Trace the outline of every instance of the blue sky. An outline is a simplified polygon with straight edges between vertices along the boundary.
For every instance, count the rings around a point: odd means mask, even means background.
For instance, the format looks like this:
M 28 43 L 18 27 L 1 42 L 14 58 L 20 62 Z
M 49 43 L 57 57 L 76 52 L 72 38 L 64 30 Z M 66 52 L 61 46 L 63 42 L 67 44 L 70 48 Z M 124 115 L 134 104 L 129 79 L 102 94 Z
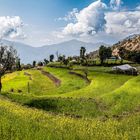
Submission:
M 85 30 L 75 33 L 68 31 L 69 33 L 68 35 L 66 27 L 73 22 L 74 24 L 71 28 L 75 29 L 75 22 L 79 22 L 79 18 L 75 21 L 67 20 L 63 20 L 63 17 L 67 17 L 68 12 L 72 11 L 74 7 L 78 9 L 78 11 L 74 13 L 81 13 L 79 12 L 93 3 L 98 0 L 0 0 L 0 17 L 6 17 L 8 16 L 12 18 L 12 17 L 16 16 L 20 17 L 20 21 L 21 19 L 25 27 L 22 27 L 22 30 L 26 35 L 25 39 L 13 38 L 13 32 L 12 35 L 11 34 L 12 38 L 8 36 L 4 37 L 5 38 L 9 38 L 13 40 L 17 40 L 22 42 L 36 46 L 40 46 L 46 44 L 52 44 L 71 39 L 77 39 L 92 42 L 96 42 L 101 41 L 109 43 L 112 43 L 120 39 L 115 33 L 110 33 L 110 31 L 107 37 L 105 32 L 95 31 L 94 35 L 85 35 Z M 134 11 L 140 12 L 140 11 L 135 9 L 140 5 L 140 4 L 139 0 L 122 0 L 119 8 L 110 9 L 110 0 L 102 0 L 101 2 L 107 5 L 108 9 L 104 10 L 104 15 L 108 12 L 112 13 L 116 12 L 121 14 L 121 12 L 125 11 L 127 12 L 126 16 L 130 11 Z M 131 20 L 133 21 L 137 19 L 129 19 L 129 20 L 130 21 L 126 20 L 127 27 L 131 22 Z M 102 12 L 103 8 L 102 6 L 96 7 L 99 11 L 98 15 L 100 15 L 100 7 Z M 131 31 L 127 34 L 133 34 L 133 31 L 129 28 Z M 115 22 L 113 27 L 115 28 L 116 26 L 116 22 Z M 137 18 L 140 16 L 136 13 Z M 92 8 L 93 14 L 96 14 L 93 10 Z M 101 26 L 106 26 L 105 23 Z M 121 1 L 119 0 L 115 0 L 119 2 Z M 109 18 L 109 15 L 105 17 Z M 90 20 L 89 20 L 91 22 L 95 22 Z M 65 34 L 61 32 L 63 32 L 64 30 Z M 61 18 L 61 20 L 57 19 Z M 103 19 L 99 19 L 100 21 Z M 55 34 L 57 35 L 55 38 Z M 110 41 L 108 41 L 109 39 L 110 37 Z M 103 12 L 102 15 L 100 16 L 103 16 Z M 10 30 L 11 32 L 11 27 Z

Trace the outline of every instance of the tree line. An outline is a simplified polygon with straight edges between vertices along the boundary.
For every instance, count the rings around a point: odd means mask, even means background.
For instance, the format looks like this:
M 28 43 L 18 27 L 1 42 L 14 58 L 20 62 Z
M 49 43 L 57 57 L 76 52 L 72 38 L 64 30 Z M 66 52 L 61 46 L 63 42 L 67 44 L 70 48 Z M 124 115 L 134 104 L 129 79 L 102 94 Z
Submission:
M 1 93 L 2 85 L 1 79 L 3 75 L 9 71 L 10 72 L 15 71 L 13 70 L 18 70 L 34 68 L 37 66 L 42 66 L 46 65 L 51 62 L 54 62 L 54 58 L 55 58 L 53 54 L 52 53 L 49 57 L 49 60 L 45 59 L 44 60 L 39 62 L 34 61 L 32 62 L 34 63 L 25 65 L 20 63 L 20 59 L 17 54 L 17 51 L 11 46 L 2 45 L 1 47 L 0 45 L 0 91 Z M 88 56 L 86 53 L 86 48 L 82 46 L 80 49 L 79 56 L 73 56 L 67 57 L 64 55 L 59 55 L 57 51 L 57 60 L 55 61 L 59 62 L 64 65 L 71 67 L 71 65 L 75 63 L 75 64 L 86 65 L 88 66 L 89 60 Z M 135 62 L 140 63 L 140 52 L 136 51 L 130 51 L 123 49 L 125 48 L 120 48 L 119 50 L 119 54 L 121 58 L 121 60 L 129 60 Z M 106 64 L 106 60 L 110 58 L 112 55 L 112 49 L 111 47 L 107 47 L 102 45 L 99 49 L 99 53 L 98 56 L 100 61 L 100 65 L 104 65 L 105 62 Z M 92 61 L 94 62 L 94 58 Z M 117 60 L 117 57 L 116 58 Z M 121 62 L 122 64 L 122 61 Z

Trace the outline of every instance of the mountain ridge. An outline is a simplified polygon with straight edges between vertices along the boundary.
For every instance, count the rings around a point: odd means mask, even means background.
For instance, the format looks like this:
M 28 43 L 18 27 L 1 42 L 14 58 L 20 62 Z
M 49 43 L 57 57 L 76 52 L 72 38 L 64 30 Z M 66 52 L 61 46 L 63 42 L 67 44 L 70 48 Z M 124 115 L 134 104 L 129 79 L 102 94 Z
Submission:
M 68 56 L 72 56 L 79 55 L 81 45 L 82 46 L 86 47 L 87 53 L 97 50 L 100 45 L 102 45 L 106 44 L 101 42 L 97 43 L 88 43 L 77 40 L 71 40 L 63 42 L 57 44 L 49 45 L 44 45 L 40 47 L 33 47 L 33 46 L 18 42 L 13 42 L 6 40 L 2 40 L 3 44 L 7 45 L 11 45 L 16 49 L 18 53 L 20 58 L 21 58 L 21 63 L 23 63 L 28 64 L 26 63 L 31 63 L 35 60 L 37 61 L 41 61 L 45 58 L 49 59 L 49 55 L 54 54 L 55 56 L 57 51 L 60 54 Z

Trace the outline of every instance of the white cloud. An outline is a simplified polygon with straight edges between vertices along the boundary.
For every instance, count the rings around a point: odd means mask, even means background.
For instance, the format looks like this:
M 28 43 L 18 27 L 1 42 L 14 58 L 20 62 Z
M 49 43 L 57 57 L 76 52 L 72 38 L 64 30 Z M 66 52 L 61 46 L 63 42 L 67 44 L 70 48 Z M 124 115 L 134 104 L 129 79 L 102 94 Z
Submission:
M 68 12 L 68 13 L 65 17 L 61 17 L 56 20 L 58 20 L 71 21 L 72 20 L 76 21 L 76 16 L 78 13 L 78 9 L 76 8 L 75 7 L 72 11 Z
M 123 4 L 122 0 L 110 0 L 110 7 L 115 10 L 116 10 L 120 9 L 122 2 Z
M 73 21 L 75 22 L 70 22 L 61 30 L 61 34 L 60 32 L 55 33 L 56 37 L 60 39 L 69 38 L 71 37 L 79 39 L 83 39 L 88 40 L 88 38 L 95 41 L 95 37 L 98 41 L 104 41 L 106 38 L 109 43 L 111 39 L 114 41 L 116 37 L 117 42 L 120 38 L 124 38 L 132 34 L 140 33 L 140 10 L 136 10 L 132 11 L 128 9 L 124 11 L 120 9 L 120 10 L 111 9 L 104 3 L 100 1 L 102 0 L 96 0 L 98 1 L 94 2 L 87 7 L 78 12 L 75 12 L 74 18 L 75 16 L 76 20 Z M 122 2 L 121 0 L 111 0 L 110 3 L 111 4 L 118 8 L 121 6 Z M 110 39 L 110 40 L 107 39 L 111 38 Z
M 2 38 L 6 38 L 4 37 L 9 38 L 25 38 L 25 34 L 24 34 L 22 29 L 24 25 L 20 17 L 18 16 L 11 17 L 7 16 L 2 16 L 4 17 L 0 17 L 0 37 Z
M 106 33 L 111 34 L 125 34 L 127 35 L 135 33 L 139 33 L 140 31 L 140 11 L 128 11 L 124 12 L 113 12 L 107 13 L 105 18 L 107 22 L 106 25 Z
M 76 20 L 76 22 L 74 23 L 70 23 L 63 29 L 63 33 L 66 35 L 88 35 L 88 34 L 92 35 L 104 30 L 104 27 L 106 23 L 105 19 L 105 15 L 104 12 L 107 7 L 108 6 L 100 1 L 102 0 L 97 0 L 99 1 L 94 2 L 87 7 L 82 10 L 78 13 L 75 14 Z
M 136 10 L 140 10 L 140 5 L 136 7 Z

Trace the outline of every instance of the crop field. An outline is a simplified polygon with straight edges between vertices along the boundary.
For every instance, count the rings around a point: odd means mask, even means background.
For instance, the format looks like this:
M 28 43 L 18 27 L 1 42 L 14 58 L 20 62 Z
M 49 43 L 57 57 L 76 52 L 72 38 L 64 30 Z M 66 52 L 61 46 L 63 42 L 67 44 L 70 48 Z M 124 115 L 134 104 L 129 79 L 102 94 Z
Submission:
M 0 139 L 8 139 L 43 140 L 107 140 L 140 140 L 140 76 L 134 76 L 113 74 L 110 67 L 89 67 L 75 66 L 72 71 L 64 68 L 56 68 L 44 67 L 43 70 L 28 70 L 20 71 L 5 75 L 2 79 L 3 87 L 0 99 Z M 88 76 L 86 77 L 84 72 L 86 68 L 88 72 Z

